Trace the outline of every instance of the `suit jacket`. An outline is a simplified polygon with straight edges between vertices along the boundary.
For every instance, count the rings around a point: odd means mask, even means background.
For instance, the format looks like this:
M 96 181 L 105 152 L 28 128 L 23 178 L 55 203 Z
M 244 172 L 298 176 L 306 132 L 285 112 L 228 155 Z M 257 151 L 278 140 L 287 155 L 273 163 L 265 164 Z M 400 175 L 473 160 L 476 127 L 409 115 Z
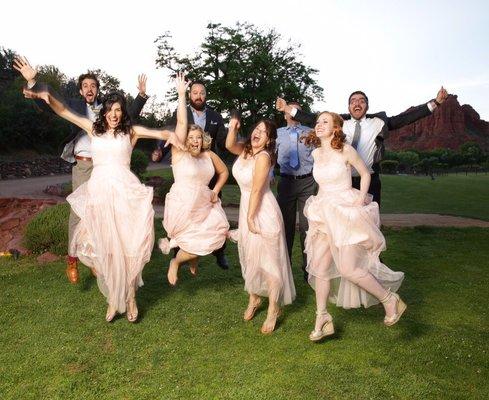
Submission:
M 76 125 L 74 124 L 70 124 L 70 134 L 65 137 L 62 142 L 63 148 L 61 155 L 61 158 L 68 162 L 73 163 L 75 162 L 74 154 L 74 150 L 76 142 L 85 132 Z M 76 98 L 74 99 L 60 99 L 73 111 L 83 116 L 87 116 L 87 104 L 83 98 Z M 137 119 L 147 100 L 138 94 L 128 109 L 128 113 L 132 121 Z M 44 111 L 55 113 L 43 100 L 37 99 L 34 102 Z M 37 82 L 32 88 L 32 90 L 40 90 L 44 84 Z
M 212 140 L 211 146 L 211 150 L 217 154 L 222 154 L 225 150 L 225 144 L 227 133 L 223 120 L 222 116 L 217 112 L 208 106 L 206 106 L 206 122 L 204 131 L 211 136 Z M 188 124 L 195 124 L 192 111 L 190 106 L 187 106 L 187 116 Z M 170 124 L 173 130 L 176 124 L 176 110 L 172 117 Z
M 373 167 L 374 171 L 378 172 L 379 168 L 378 164 L 382 159 L 385 152 L 384 140 L 387 138 L 389 131 L 401 128 L 414 122 L 431 114 L 431 112 L 427 104 L 425 103 L 404 112 L 398 115 L 390 117 L 383 111 L 375 114 L 366 114 L 366 118 L 379 118 L 384 121 L 384 125 L 378 134 L 375 140 L 376 145 L 376 149 L 374 157 L 374 163 Z M 309 113 L 298 109 L 294 119 L 305 125 L 314 126 L 318 114 Z M 344 120 L 351 119 L 351 114 L 340 114 Z

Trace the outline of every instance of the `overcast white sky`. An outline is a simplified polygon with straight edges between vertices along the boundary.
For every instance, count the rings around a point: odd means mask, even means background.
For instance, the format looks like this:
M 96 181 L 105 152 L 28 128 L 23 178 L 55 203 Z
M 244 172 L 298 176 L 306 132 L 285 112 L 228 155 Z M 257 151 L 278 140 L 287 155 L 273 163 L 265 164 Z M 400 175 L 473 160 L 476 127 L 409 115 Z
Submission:
M 199 1 L 162 2 L 143 0 L 128 2 L 113 0 L 96 1 L 24 0 L 3 3 L 0 27 L 0 45 L 27 56 L 34 65 L 53 64 L 69 76 L 75 77 L 90 68 L 100 68 L 120 79 L 122 88 L 134 95 L 138 73 L 144 72 L 149 76 L 148 93 L 159 95 L 161 100 L 169 85 L 168 72 L 155 67 L 156 49 L 154 39 L 167 30 L 173 34 L 173 44 L 180 53 L 192 52 L 198 48 L 208 23 L 215 22 L 231 25 L 238 21 L 246 21 L 263 28 L 274 28 L 286 38 L 300 44 L 304 63 L 319 70 L 317 81 L 325 89 L 325 101 L 314 105 L 314 109 L 327 109 L 344 113 L 349 93 L 360 88 L 369 95 L 371 112 L 385 110 L 390 116 L 434 97 L 441 84 L 457 95 L 461 104 L 471 104 L 485 121 L 489 119 L 489 0 L 403 1 L 390 0 L 302 1 L 295 0 Z

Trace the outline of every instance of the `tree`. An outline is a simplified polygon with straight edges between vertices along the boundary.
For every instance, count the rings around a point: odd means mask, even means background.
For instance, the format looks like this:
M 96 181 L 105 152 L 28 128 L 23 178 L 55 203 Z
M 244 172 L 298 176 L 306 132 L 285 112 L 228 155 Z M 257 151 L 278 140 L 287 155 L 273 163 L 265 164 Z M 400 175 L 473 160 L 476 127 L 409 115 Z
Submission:
M 399 163 L 399 167 L 400 171 L 406 172 L 410 172 L 413 166 L 418 163 L 420 159 L 418 154 L 412 151 L 402 151 L 397 153 Z
M 286 45 L 282 46 L 282 36 L 273 30 L 262 30 L 249 23 L 238 23 L 232 27 L 226 27 L 219 23 L 209 23 L 207 27 L 207 32 L 198 50 L 192 55 L 180 56 L 170 43 L 171 36 L 168 32 L 158 37 L 155 41 L 158 51 L 156 62 L 159 67 L 167 69 L 174 73 L 178 71 L 187 71 L 189 79 L 199 79 L 205 82 L 210 106 L 214 107 L 217 111 L 226 113 L 235 108 L 242 114 L 242 122 L 245 129 L 263 117 L 273 118 L 278 122 L 284 119 L 275 111 L 274 102 L 279 94 L 287 99 L 298 101 L 307 110 L 313 101 L 322 99 L 323 90 L 317 84 L 313 76 L 319 71 L 303 64 L 297 46 L 288 41 Z M 176 100 L 175 90 L 168 92 L 169 100 Z
M 486 156 L 480 146 L 480 145 L 475 142 L 468 142 L 459 147 L 460 152 L 463 158 L 465 163 L 469 165 L 479 164 L 485 160 Z

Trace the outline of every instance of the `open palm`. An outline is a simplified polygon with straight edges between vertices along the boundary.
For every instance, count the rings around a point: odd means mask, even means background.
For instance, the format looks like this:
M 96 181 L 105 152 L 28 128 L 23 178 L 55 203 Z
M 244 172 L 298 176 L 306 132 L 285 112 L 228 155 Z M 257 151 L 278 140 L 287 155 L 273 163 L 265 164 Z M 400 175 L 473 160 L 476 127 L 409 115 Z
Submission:
M 27 59 L 24 57 L 20 57 L 20 56 L 14 58 L 14 62 L 13 66 L 16 70 L 20 72 L 26 81 L 29 82 L 34 80 L 37 74 L 37 70 L 31 66 Z

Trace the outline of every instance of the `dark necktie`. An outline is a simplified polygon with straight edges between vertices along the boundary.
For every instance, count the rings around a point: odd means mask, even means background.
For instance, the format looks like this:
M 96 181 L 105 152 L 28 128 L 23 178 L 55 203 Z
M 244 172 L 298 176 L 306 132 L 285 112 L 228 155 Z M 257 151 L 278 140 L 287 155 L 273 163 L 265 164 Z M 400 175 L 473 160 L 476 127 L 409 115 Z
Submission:
M 357 120 L 355 123 L 355 128 L 353 137 L 352 142 L 351 144 L 353 148 L 357 149 L 358 143 L 360 139 L 361 132 L 361 128 L 360 121 Z

